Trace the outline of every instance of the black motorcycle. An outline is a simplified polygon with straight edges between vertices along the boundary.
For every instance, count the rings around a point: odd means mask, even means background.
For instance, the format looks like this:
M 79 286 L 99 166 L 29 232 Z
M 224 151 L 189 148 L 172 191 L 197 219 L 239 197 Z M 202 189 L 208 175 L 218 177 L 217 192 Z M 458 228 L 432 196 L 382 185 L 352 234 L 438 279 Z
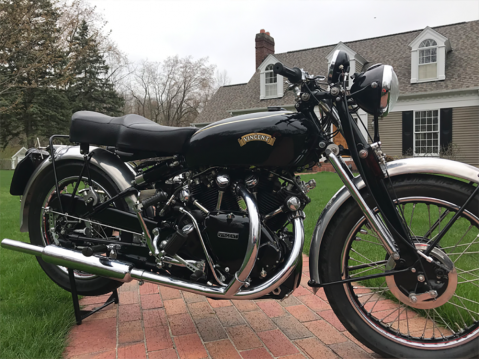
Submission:
M 103 295 L 134 279 L 203 295 L 210 298 L 243 300 L 267 298 L 286 299 L 300 284 L 304 238 L 304 207 L 310 203 L 308 192 L 316 187 L 314 179 L 306 183 L 294 174 L 318 164 L 321 158 L 331 163 L 344 184 L 327 205 L 317 223 L 310 246 L 310 285 L 315 291 L 323 287 L 332 307 L 344 326 L 362 343 L 386 357 L 410 357 L 461 358 L 476 355 L 479 347 L 479 169 L 460 162 L 424 157 L 387 162 L 379 141 L 378 119 L 389 113 L 398 97 L 398 81 L 392 66 L 377 64 L 362 73 L 349 74 L 349 60 L 345 52 L 335 51 L 327 77 L 310 75 L 301 69 L 275 64 L 274 72 L 287 78 L 296 99 L 296 113 L 273 107 L 269 111 L 228 118 L 200 129 L 164 127 L 135 114 L 116 118 L 84 111 L 73 114 L 70 136 L 53 136 L 47 149 L 32 149 L 15 170 L 11 188 L 12 195 L 22 195 L 21 231 L 29 231 L 31 244 L 4 239 L 2 247 L 35 255 L 46 274 L 63 289 L 72 290 L 67 269 L 74 269 L 74 283 L 81 295 Z M 362 134 L 362 122 L 355 116 L 359 108 L 374 116 L 374 135 L 368 140 Z M 351 156 L 360 175 L 354 176 L 342 157 Z M 333 143 L 333 138 L 339 132 L 347 140 L 348 149 Z M 78 146 L 53 145 L 57 137 L 67 137 Z M 394 309 L 375 311 L 385 299 L 397 303 Z M 349 90 L 345 82 L 350 78 L 354 82 Z M 424 325 L 418 328 L 418 317 Z

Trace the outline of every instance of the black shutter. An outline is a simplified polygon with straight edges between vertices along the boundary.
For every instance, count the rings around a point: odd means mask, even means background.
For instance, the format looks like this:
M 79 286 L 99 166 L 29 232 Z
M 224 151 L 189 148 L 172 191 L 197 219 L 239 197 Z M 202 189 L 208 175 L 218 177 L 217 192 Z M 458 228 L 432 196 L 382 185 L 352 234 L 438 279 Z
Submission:
M 439 142 L 440 146 L 440 150 L 446 151 L 452 142 L 452 118 L 453 108 L 446 108 L 444 109 L 440 109 L 440 140 Z
M 413 153 L 414 126 L 414 120 L 413 111 L 403 111 L 402 114 L 402 155 L 412 155 Z

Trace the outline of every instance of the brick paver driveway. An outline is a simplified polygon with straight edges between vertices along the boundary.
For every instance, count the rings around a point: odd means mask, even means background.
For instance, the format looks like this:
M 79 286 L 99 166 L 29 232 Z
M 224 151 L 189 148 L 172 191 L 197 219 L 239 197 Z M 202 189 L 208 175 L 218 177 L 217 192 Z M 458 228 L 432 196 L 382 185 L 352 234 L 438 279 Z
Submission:
M 147 283 L 140 287 L 137 281 L 123 285 L 120 289 L 120 303 L 95 314 L 84 321 L 82 325 L 74 327 L 70 333 L 69 344 L 64 354 L 65 358 L 115 358 L 122 359 L 145 358 L 178 358 L 196 359 L 203 358 L 223 359 L 281 358 L 288 359 L 308 357 L 315 358 L 364 358 L 379 357 L 354 339 L 344 328 L 331 310 L 322 289 L 315 296 L 307 285 L 308 271 L 308 257 L 304 256 L 304 280 L 291 297 L 283 301 L 268 300 L 248 301 L 211 300 L 204 297 Z M 80 303 L 90 309 L 105 301 L 107 296 L 84 298 Z

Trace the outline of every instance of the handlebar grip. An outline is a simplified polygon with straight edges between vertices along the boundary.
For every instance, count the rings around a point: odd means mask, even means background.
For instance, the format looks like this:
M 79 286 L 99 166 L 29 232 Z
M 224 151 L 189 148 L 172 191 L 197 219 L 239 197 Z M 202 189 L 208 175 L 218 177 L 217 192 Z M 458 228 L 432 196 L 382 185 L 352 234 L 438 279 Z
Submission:
M 302 79 L 302 72 L 299 68 L 293 67 L 295 68 L 289 68 L 283 65 L 282 63 L 278 62 L 273 67 L 273 73 L 281 75 L 285 77 L 292 83 L 299 83 Z

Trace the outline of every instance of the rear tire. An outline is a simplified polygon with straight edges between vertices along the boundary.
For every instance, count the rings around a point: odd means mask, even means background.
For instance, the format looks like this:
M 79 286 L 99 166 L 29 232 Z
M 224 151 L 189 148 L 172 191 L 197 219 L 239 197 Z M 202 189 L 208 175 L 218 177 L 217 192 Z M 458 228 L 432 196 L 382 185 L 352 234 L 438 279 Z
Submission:
M 456 341 L 443 341 L 444 345 L 435 345 L 434 340 L 438 341 L 438 337 L 428 344 L 425 339 L 413 337 L 409 333 L 409 322 L 407 322 L 407 336 L 403 337 L 404 333 L 395 335 L 392 331 L 389 336 L 387 330 L 381 327 L 386 321 L 369 316 L 357 293 L 360 285 L 364 292 L 369 290 L 357 283 L 324 287 L 329 303 L 342 324 L 361 342 L 376 352 L 386 357 L 409 358 L 470 358 L 478 355 L 479 341 L 479 321 L 471 325 L 471 334 L 468 338 L 459 331 Z M 323 239 L 319 261 L 319 269 L 322 283 L 337 281 L 343 278 L 344 273 L 350 273 L 353 243 L 358 243 L 356 235 L 363 237 L 359 232 L 359 224 L 364 215 L 351 197 L 340 209 L 330 223 Z M 407 197 L 413 198 L 425 197 L 439 199 L 456 205 L 460 207 L 470 195 L 474 188 L 466 183 L 444 177 L 424 175 L 410 175 L 393 178 L 394 188 L 399 199 Z M 475 217 L 479 217 L 479 199 L 477 195 L 466 209 Z M 367 191 L 363 190 L 362 194 L 373 209 L 372 200 Z M 398 310 L 398 331 L 401 327 L 399 314 L 404 313 Z M 403 303 L 406 308 L 406 319 L 410 308 Z M 367 275 L 372 273 L 367 270 L 360 275 Z M 370 293 L 382 287 L 373 288 Z M 374 295 L 385 295 L 381 292 Z M 380 260 L 385 258 L 383 253 Z M 412 308 L 413 314 L 417 312 Z M 477 234 L 475 229 L 473 236 Z M 369 314 L 374 310 L 370 309 Z M 443 305 L 453 305 L 447 303 Z
M 36 194 L 32 199 L 30 212 L 28 220 L 30 240 L 31 244 L 43 247 L 48 244 L 42 229 L 42 207 L 55 184 L 53 170 L 37 179 L 37 185 L 35 185 Z M 96 296 L 109 293 L 120 287 L 123 283 L 112 279 L 94 276 L 87 278 L 81 278 L 77 275 L 75 275 L 76 288 L 79 295 L 90 296 Z M 70 280 L 67 272 L 62 268 L 53 264 L 47 263 L 40 258 L 36 257 L 39 264 L 44 271 L 57 285 L 66 290 L 71 292 Z M 107 175 L 92 166 L 90 168 L 90 174 L 93 181 L 105 189 L 111 197 L 120 192 L 115 185 Z M 74 162 L 57 165 L 57 176 L 59 183 L 64 179 L 70 177 L 79 176 L 83 165 L 81 162 Z M 127 210 L 124 202 L 115 203 L 116 207 Z

